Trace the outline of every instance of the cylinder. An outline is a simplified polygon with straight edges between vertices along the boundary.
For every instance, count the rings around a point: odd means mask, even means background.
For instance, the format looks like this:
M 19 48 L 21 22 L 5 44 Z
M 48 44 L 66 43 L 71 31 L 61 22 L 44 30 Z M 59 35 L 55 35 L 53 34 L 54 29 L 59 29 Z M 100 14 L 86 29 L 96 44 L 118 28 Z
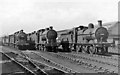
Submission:
M 102 20 L 98 20 L 98 24 L 101 28 L 102 26 Z

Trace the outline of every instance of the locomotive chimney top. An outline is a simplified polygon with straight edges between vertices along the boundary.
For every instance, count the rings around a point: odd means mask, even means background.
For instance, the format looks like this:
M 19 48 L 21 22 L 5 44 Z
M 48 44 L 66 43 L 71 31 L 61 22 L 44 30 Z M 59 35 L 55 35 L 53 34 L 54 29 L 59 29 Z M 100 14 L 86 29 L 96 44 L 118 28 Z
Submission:
M 53 28 L 53 26 L 50 26 L 49 29 L 52 30 Z
M 102 20 L 98 20 L 98 24 L 101 28 L 102 26 Z
M 49 30 L 49 28 L 45 28 L 45 30 Z

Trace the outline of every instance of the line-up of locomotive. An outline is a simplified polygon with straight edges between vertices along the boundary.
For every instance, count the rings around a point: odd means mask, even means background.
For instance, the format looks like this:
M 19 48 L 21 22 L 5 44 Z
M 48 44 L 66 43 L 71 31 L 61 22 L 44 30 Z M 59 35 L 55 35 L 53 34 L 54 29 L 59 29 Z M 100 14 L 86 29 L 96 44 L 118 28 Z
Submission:
M 75 27 L 71 29 L 64 30 L 58 31 L 54 30 L 52 26 L 48 28 L 44 29 L 41 29 L 37 31 L 35 31 L 31 33 L 26 34 L 23 30 L 14 33 L 14 34 L 7 36 L 3 37 L 3 42 L 9 46 L 12 46 L 21 50 L 27 50 L 25 49 L 32 50 L 38 50 L 51 51 L 55 52 L 62 51 L 64 52 L 65 51 L 69 52 L 73 50 L 77 51 L 78 52 L 90 53 L 92 54 L 97 53 L 101 53 L 103 54 L 108 52 L 108 47 L 114 46 L 114 41 L 111 43 L 110 44 L 107 40 L 109 35 L 107 28 L 106 28 L 102 26 L 102 22 L 100 19 L 98 22 L 98 26 L 94 26 L 91 22 L 88 26 L 83 26 Z

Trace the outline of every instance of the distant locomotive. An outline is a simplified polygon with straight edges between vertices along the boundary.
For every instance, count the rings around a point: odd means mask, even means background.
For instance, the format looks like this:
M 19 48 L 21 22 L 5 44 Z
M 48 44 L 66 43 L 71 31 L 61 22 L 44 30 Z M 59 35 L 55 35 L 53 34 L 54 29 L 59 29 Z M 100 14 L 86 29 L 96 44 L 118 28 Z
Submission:
M 4 44 L 8 44 L 6 45 L 11 46 L 18 49 L 23 50 L 31 49 L 35 49 L 35 43 L 27 39 L 27 35 L 28 36 L 24 31 L 23 33 L 23 30 L 16 32 L 15 33 L 10 35 L 3 39 L 5 40 Z
M 24 30 L 21 30 L 20 32 L 15 34 L 16 41 L 15 44 L 16 47 L 21 50 L 26 50 L 26 49 L 30 50 L 28 49 L 32 50 L 30 49 L 35 50 L 36 49 L 35 46 L 34 40 L 33 42 L 30 38 L 28 41 L 27 36 L 29 35 L 22 31 Z
M 23 30 L 20 31 L 14 34 L 15 42 L 15 47 L 22 50 L 22 49 L 26 49 L 29 44 L 27 42 L 27 34 L 23 32 Z

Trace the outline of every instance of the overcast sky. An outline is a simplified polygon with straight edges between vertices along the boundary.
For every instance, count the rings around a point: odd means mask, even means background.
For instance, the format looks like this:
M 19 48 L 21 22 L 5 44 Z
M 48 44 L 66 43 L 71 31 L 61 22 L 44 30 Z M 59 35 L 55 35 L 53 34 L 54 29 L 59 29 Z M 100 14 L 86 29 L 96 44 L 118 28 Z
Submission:
M 19 30 L 22 29 L 26 32 L 30 32 L 44 28 L 48 27 L 51 25 L 55 28 L 53 29 L 59 30 L 72 28 L 76 26 L 82 25 L 86 25 L 90 23 L 92 23 L 96 24 L 99 19 L 103 20 L 104 23 L 109 22 L 117 21 L 118 19 L 118 1 L 120 0 L 0 0 L 0 36 L 3 35 L 14 33 L 14 32 Z

